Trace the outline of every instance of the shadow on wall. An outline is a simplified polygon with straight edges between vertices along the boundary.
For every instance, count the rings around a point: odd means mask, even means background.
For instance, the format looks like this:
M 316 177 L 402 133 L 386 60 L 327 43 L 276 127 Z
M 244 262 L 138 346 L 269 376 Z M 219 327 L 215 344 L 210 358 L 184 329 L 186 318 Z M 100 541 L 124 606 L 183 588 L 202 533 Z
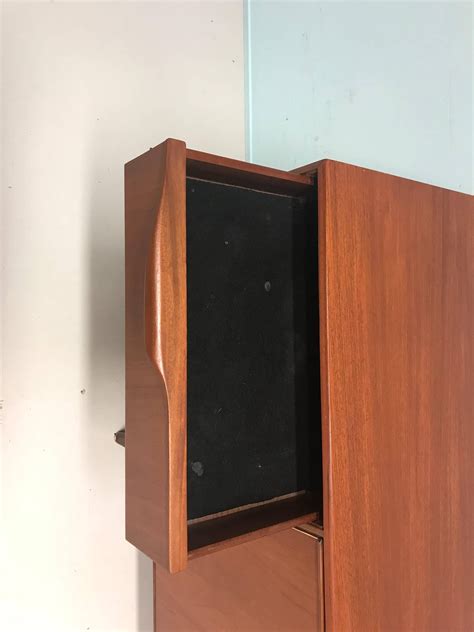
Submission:
M 89 381 L 87 388 L 88 430 L 89 443 L 85 450 L 88 472 L 104 486 L 99 492 L 107 528 L 113 529 L 110 538 L 116 541 L 117 554 L 130 555 L 124 533 L 124 449 L 114 442 L 114 433 L 124 427 L 125 410 L 124 305 L 124 232 L 123 165 L 130 157 L 118 148 L 117 130 L 108 129 L 105 122 L 99 125 L 89 155 L 90 170 L 87 185 L 90 189 L 88 226 L 85 238 L 86 257 L 89 266 L 87 303 L 89 311 L 87 373 Z M 137 631 L 151 632 L 153 628 L 153 589 L 152 562 L 137 551 L 136 562 L 137 595 L 123 593 L 119 598 L 130 601 L 136 598 L 137 612 Z M 110 516 L 116 517 L 116 522 L 110 522 Z M 123 582 L 129 588 L 131 582 Z

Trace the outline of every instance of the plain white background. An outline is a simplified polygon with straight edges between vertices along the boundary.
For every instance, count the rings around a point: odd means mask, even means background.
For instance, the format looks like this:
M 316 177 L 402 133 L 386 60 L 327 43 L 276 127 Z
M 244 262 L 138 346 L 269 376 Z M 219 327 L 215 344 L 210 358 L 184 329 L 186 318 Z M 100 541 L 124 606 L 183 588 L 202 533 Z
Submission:
M 3 502 L 7 548 L 3 602 L 3 632 L 108 632 L 152 630 L 152 564 L 124 540 L 124 452 L 114 441 L 113 433 L 124 424 L 124 358 L 123 163 L 170 136 L 184 139 L 192 147 L 242 159 L 244 152 L 244 123 L 242 2 L 208 3 L 19 3 L 3 5 L 3 136 L 2 141 L 4 384 L 3 478 L 5 483 Z

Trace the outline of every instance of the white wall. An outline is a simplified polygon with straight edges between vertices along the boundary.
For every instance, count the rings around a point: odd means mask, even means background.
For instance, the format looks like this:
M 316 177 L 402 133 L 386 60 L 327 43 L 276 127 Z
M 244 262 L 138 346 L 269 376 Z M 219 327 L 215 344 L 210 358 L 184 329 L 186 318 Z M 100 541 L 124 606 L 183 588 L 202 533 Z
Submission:
M 193 147 L 239 158 L 244 154 L 242 2 L 212 3 L 32 3 L 3 5 L 3 202 L 4 430 L 3 447 L 4 505 L 8 555 L 3 610 L 5 632 L 131 631 L 151 629 L 152 603 L 151 564 L 124 540 L 124 449 L 114 444 L 113 433 L 124 424 L 124 358 L 123 163 L 169 136 L 185 139 Z
M 328 157 L 467 192 L 473 192 L 473 35 L 472 4 L 468 2 L 352 2 L 311 2 L 247 0 L 247 6 L 250 77 L 248 81 L 249 139 L 248 154 L 253 161 L 283 168 L 291 168 Z

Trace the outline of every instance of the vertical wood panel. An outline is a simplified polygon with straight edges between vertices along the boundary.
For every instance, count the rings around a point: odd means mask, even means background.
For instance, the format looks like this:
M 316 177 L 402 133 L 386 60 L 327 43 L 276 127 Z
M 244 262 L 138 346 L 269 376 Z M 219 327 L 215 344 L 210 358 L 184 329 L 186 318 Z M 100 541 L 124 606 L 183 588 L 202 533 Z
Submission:
M 186 150 L 183 141 L 168 140 L 127 164 L 125 174 L 126 326 L 126 538 L 151 558 L 175 572 L 185 567 L 187 559 L 186 477 L 186 339 L 185 170 Z
M 318 168 L 320 232 L 321 349 L 322 353 L 325 556 L 327 622 L 329 631 L 466 631 L 474 629 L 474 520 L 472 495 L 474 488 L 474 354 L 474 203 L 469 196 L 326 160 Z

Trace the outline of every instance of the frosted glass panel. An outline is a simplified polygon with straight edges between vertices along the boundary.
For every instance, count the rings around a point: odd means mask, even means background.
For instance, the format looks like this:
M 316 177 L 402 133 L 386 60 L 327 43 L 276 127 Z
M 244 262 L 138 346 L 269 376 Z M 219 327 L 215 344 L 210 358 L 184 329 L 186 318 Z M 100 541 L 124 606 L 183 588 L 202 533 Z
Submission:
M 472 126 L 472 11 L 469 3 L 383 2 L 269 2 L 249 0 L 247 6 L 247 59 L 248 157 L 255 162 L 287 169 L 326 157 L 333 158 L 468 192 L 473 190 L 472 158 L 473 141 Z

